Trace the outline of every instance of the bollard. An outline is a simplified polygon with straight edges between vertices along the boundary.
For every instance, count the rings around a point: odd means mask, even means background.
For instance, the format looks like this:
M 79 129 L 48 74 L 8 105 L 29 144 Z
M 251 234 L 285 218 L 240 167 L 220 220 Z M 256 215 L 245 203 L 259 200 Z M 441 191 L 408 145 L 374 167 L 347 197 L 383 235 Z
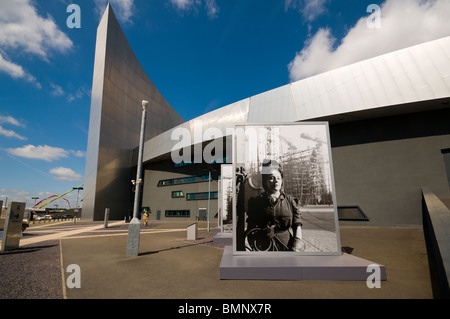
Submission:
M 196 223 L 189 225 L 187 228 L 187 240 L 197 240 L 197 223 Z
M 108 228 L 108 224 L 110 211 L 110 208 L 106 208 L 105 210 L 104 223 L 104 228 Z
M 75 226 L 77 217 L 78 209 L 75 209 L 74 212 L 73 224 L 74 224 Z

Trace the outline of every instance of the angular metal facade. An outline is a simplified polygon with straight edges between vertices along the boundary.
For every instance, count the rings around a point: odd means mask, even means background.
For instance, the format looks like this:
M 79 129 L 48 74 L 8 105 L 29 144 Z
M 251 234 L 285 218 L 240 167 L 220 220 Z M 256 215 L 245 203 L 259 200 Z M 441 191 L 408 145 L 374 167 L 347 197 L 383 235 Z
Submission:
M 381 116 L 389 116 L 443 107 L 438 102 L 436 107 L 429 102 L 450 98 L 450 37 L 445 37 L 342 67 L 283 86 L 248 98 L 205 114 L 179 126 L 189 129 L 194 137 L 194 121 L 202 120 L 203 132 L 209 128 L 220 128 L 225 137 L 227 128 L 233 128 L 235 124 L 252 123 L 276 123 L 317 120 L 336 122 L 358 121 Z M 171 139 L 172 130 L 146 142 L 144 153 L 144 161 L 148 161 L 171 152 L 179 141 Z
M 242 100 L 203 115 L 180 125 L 176 128 L 189 132 L 193 149 L 202 142 L 206 144 L 210 137 L 197 132 L 205 132 L 210 129 L 218 129 L 222 133 L 215 137 L 228 141 L 235 124 L 254 123 L 286 123 L 298 121 L 328 121 L 330 125 L 337 203 L 341 206 L 359 206 L 369 217 L 368 225 L 390 225 L 401 226 L 420 225 L 422 220 L 421 187 L 428 186 L 440 198 L 450 198 L 442 151 L 450 148 L 450 127 L 448 123 L 450 112 L 450 37 L 445 37 L 322 73 Z M 171 151 L 177 152 L 186 142 L 180 143 L 175 129 L 163 133 L 145 142 L 144 157 L 147 171 L 144 188 L 143 205 L 152 207 L 153 211 L 161 211 L 162 219 L 164 211 L 173 209 L 190 210 L 192 219 L 196 217 L 200 206 L 186 200 L 171 198 L 171 191 L 181 191 L 185 193 L 205 191 L 206 183 L 179 185 L 158 188 L 158 179 L 203 174 L 194 170 L 188 173 L 169 169 L 164 173 L 155 169 L 157 163 L 165 159 L 167 163 L 171 163 Z M 212 213 L 216 212 L 217 203 L 213 200 Z
M 205 208 L 205 202 L 171 198 L 171 191 L 182 191 L 186 193 L 208 192 L 208 183 L 197 183 L 158 188 L 159 180 L 205 175 L 200 164 L 183 168 L 175 167 L 171 159 L 171 151 L 181 148 L 176 128 L 188 133 L 193 138 L 187 143 L 194 151 L 211 140 L 210 134 L 202 135 L 209 129 L 215 130 L 214 139 L 223 142 L 226 150 L 235 124 L 254 123 L 283 123 L 299 121 L 329 121 L 338 205 L 359 205 L 370 217 L 370 225 L 416 225 L 421 223 L 420 188 L 427 185 L 440 197 L 450 197 L 441 150 L 450 149 L 450 129 L 448 125 L 450 90 L 450 37 L 425 43 L 339 68 L 250 97 L 223 107 L 186 122 L 178 115 L 157 90 L 142 68 L 129 45 L 109 5 L 98 27 L 94 69 L 89 133 L 83 199 L 83 218 L 103 220 L 105 208 L 110 208 L 110 219 L 123 219 L 132 209 L 133 195 L 131 181 L 136 160 L 133 156 L 138 145 L 141 115 L 141 100 L 148 100 L 150 104 L 147 120 L 146 139 L 144 150 L 145 173 L 142 205 L 152 207 L 153 219 L 167 210 L 191 210 L 191 218 L 195 218 L 199 210 Z M 213 200 L 211 211 L 216 212 L 217 203 Z M 211 186 L 211 191 L 217 191 L 217 182 Z
M 131 182 L 132 176 L 132 162 L 133 150 L 138 146 L 142 111 L 141 100 L 148 100 L 149 104 L 146 127 L 146 141 L 171 128 L 184 122 L 155 87 L 141 66 L 133 52 L 118 22 L 110 5 L 108 5 L 98 27 L 93 78 L 88 144 L 86 159 L 85 180 L 83 195 L 83 218 L 98 220 L 103 220 L 105 208 L 110 208 L 110 219 L 123 219 L 131 208 L 133 195 Z

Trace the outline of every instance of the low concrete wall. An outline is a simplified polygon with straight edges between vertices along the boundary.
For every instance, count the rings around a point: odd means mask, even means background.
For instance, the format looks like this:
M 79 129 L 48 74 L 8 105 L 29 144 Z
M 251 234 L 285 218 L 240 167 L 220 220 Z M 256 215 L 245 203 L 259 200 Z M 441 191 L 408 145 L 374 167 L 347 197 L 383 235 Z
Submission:
M 441 299 L 450 299 L 450 291 L 448 278 L 450 277 L 450 238 L 449 234 L 450 226 L 450 209 L 429 189 L 425 186 L 422 191 L 423 225 L 425 239 L 426 243 L 434 298 Z

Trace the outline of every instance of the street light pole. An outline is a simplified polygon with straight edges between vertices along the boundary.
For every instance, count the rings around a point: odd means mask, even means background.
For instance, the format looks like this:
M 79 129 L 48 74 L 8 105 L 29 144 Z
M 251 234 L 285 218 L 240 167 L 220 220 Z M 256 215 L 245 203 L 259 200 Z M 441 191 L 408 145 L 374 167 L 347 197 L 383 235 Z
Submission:
M 211 184 L 211 172 L 216 170 L 211 166 L 213 165 L 209 164 L 208 165 L 208 166 L 203 167 L 202 170 L 208 170 L 208 200 L 207 219 L 207 230 L 209 233 L 210 229 L 210 210 Z
M 77 215 L 79 211 L 78 212 L 78 207 L 79 193 L 80 189 L 83 190 L 83 187 L 79 186 L 81 187 L 73 187 L 73 190 L 77 189 L 77 199 L 76 206 L 74 210 L 74 218 L 73 223 L 76 224 L 76 221 Z
M 209 233 L 210 229 L 210 201 L 211 191 L 210 187 L 211 183 L 211 168 L 208 169 L 209 173 L 208 178 L 209 176 L 208 183 L 209 181 L 208 188 L 208 205 L 207 226 L 207 230 Z
M 137 176 L 135 181 L 131 182 L 136 185 L 134 202 L 133 213 L 133 217 L 129 225 L 128 234 L 128 238 L 126 256 L 138 256 L 139 245 L 140 235 L 140 226 L 139 213 L 140 199 L 142 180 L 142 168 L 143 154 L 145 131 L 146 115 L 147 111 L 148 101 L 142 100 L 142 106 L 143 110 L 142 113 L 141 128 L 139 144 L 139 150 L 137 166 Z

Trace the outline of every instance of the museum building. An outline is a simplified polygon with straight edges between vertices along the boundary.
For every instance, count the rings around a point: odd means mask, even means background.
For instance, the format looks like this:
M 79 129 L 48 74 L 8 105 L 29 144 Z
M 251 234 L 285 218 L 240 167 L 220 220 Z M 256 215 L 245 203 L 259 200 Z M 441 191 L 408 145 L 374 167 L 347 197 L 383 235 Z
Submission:
M 219 208 L 221 165 L 232 162 L 232 134 L 235 124 L 257 123 L 328 122 L 331 142 L 335 193 L 341 223 L 387 226 L 417 226 L 422 224 L 422 190 L 426 187 L 445 203 L 450 203 L 450 36 L 414 46 L 342 67 L 283 86 L 233 103 L 188 121 L 183 120 L 160 93 L 141 66 L 125 37 L 110 5 L 108 5 L 97 30 L 88 143 L 83 196 L 83 218 L 103 221 L 105 209 L 110 208 L 110 219 L 123 219 L 130 216 L 133 208 L 134 190 L 131 181 L 135 179 L 143 100 L 149 101 L 143 158 L 144 171 L 141 207 L 151 208 L 150 220 L 217 220 Z M 173 162 L 172 153 L 180 154 L 190 148 L 192 161 Z M 196 154 L 206 151 L 214 155 L 213 160 L 199 162 L 195 160 Z M 173 132 L 189 132 L 192 139 L 188 142 Z M 310 201 L 311 205 L 323 203 Z

